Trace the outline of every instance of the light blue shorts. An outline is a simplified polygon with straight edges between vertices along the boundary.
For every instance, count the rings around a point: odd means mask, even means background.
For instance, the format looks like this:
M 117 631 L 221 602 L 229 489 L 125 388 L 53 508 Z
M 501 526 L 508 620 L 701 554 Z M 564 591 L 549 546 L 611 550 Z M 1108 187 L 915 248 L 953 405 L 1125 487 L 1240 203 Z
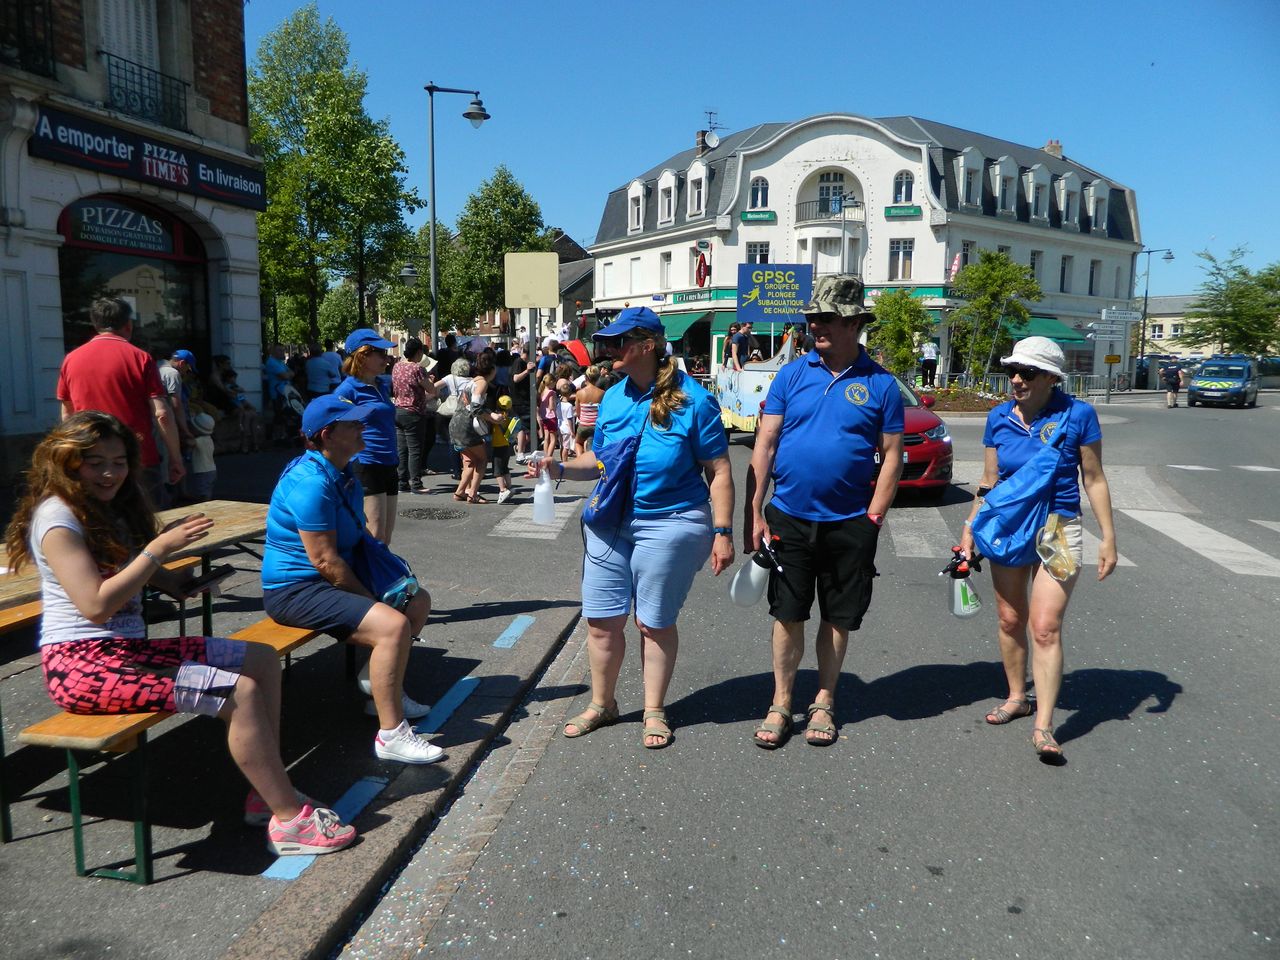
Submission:
M 710 556 L 713 537 L 711 526 L 711 508 L 709 503 L 656 517 L 628 518 L 616 534 L 602 538 L 584 525 L 586 549 L 582 582 L 583 614 L 589 618 L 607 618 L 630 613 L 634 604 L 637 619 L 647 627 L 666 628 L 675 623 L 696 574 Z

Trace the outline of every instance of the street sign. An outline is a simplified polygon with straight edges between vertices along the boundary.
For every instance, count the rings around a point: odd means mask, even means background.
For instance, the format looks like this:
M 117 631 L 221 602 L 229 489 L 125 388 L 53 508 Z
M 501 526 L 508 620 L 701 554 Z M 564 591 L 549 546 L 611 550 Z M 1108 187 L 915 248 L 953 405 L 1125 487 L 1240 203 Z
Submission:
M 1117 324 L 1089 323 L 1088 327 L 1092 332 L 1099 336 L 1123 336 L 1125 332 L 1125 328 L 1121 325 Z
M 1132 323 L 1139 323 L 1141 320 L 1141 312 L 1132 310 L 1115 308 L 1104 308 L 1101 312 L 1102 320 L 1113 324 Z
M 1120 354 L 1109 354 L 1104 356 L 1104 362 L 1110 365 L 1120 363 L 1122 359 Z

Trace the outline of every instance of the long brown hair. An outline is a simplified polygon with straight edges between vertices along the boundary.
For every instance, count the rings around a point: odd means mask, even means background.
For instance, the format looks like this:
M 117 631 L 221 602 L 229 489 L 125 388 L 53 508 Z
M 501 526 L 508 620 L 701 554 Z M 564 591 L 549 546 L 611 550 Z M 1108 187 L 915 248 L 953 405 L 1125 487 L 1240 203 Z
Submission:
M 382 352 L 377 348 L 365 343 L 346 357 L 341 366 L 342 373 L 347 376 L 353 376 L 359 379 L 364 359 L 369 354 L 375 352 Z
M 73 415 L 53 429 L 36 447 L 18 506 L 5 534 L 10 568 L 17 572 L 32 556 L 29 540 L 32 515 L 41 502 L 53 496 L 67 504 L 84 529 L 86 544 L 98 565 L 108 567 L 118 567 L 158 533 L 153 507 L 141 483 L 140 443 L 134 433 L 113 415 L 98 411 L 83 411 Z M 104 502 L 86 492 L 77 474 L 90 448 L 111 437 L 123 441 L 129 473 L 112 501 Z
M 638 341 L 649 341 L 654 343 L 654 353 L 657 358 L 657 373 L 653 388 L 650 412 L 652 421 L 656 426 L 669 427 L 673 412 L 683 407 L 687 400 L 687 396 L 679 386 L 679 367 L 666 353 L 666 337 L 643 328 L 637 328 L 626 335 Z

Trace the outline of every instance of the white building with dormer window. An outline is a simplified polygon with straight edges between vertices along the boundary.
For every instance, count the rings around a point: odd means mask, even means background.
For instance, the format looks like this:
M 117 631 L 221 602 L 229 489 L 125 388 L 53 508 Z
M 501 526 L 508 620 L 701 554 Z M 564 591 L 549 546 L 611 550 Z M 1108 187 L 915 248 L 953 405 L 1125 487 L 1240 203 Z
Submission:
M 849 114 L 824 114 L 789 123 L 766 123 L 719 138 L 698 131 L 694 147 L 652 167 L 609 194 L 591 253 L 596 260 L 594 308 L 602 318 L 627 306 L 649 305 L 663 316 L 669 339 L 678 340 L 684 357 L 720 356 L 723 340 L 736 312 L 739 263 L 811 263 L 816 274 L 847 272 L 861 274 L 871 298 L 888 289 L 906 288 L 922 300 L 938 322 L 936 334 L 946 356 L 946 314 L 958 305 L 949 288 L 953 266 L 975 260 L 979 249 L 1001 250 L 1033 269 L 1045 299 L 1032 305 L 1031 333 L 1049 336 L 1064 345 L 1073 371 L 1097 372 L 1102 356 L 1084 334 L 1103 308 L 1130 305 L 1140 235 L 1134 191 L 1065 156 L 1057 140 L 1037 149 L 915 117 L 867 118 Z

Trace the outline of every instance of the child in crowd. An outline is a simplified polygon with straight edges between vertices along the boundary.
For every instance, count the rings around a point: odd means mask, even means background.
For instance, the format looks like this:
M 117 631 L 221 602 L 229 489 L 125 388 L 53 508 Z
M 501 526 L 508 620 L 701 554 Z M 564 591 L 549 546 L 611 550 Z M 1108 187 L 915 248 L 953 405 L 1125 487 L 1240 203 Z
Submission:
M 605 392 L 598 385 L 603 374 L 599 366 L 592 365 L 585 371 L 583 383 L 575 393 L 575 417 L 576 421 L 575 450 L 576 455 L 582 455 L 591 448 L 598 415 L 599 402 Z
M 215 426 L 214 418 L 206 413 L 198 413 L 191 420 L 194 436 L 191 458 L 191 473 L 187 480 L 187 491 L 191 504 L 211 500 L 216 477 L 216 467 L 214 453 L 215 446 L 212 436 Z
M 556 410 L 557 423 L 562 461 L 573 458 L 575 454 L 575 417 L 574 388 L 571 382 L 565 381 L 559 385 L 557 392 L 559 397 Z
M 544 435 L 544 452 L 548 458 L 553 458 L 559 437 L 557 410 L 557 395 L 555 390 L 553 377 L 549 374 L 545 374 L 539 382 L 539 395 L 538 416 Z
M 497 503 L 506 503 L 513 496 L 509 467 L 512 451 L 512 434 L 518 422 L 511 416 L 513 400 L 508 394 L 497 398 L 498 412 L 505 417 L 503 421 L 493 425 L 491 433 L 493 460 L 493 472 L 499 487 Z

